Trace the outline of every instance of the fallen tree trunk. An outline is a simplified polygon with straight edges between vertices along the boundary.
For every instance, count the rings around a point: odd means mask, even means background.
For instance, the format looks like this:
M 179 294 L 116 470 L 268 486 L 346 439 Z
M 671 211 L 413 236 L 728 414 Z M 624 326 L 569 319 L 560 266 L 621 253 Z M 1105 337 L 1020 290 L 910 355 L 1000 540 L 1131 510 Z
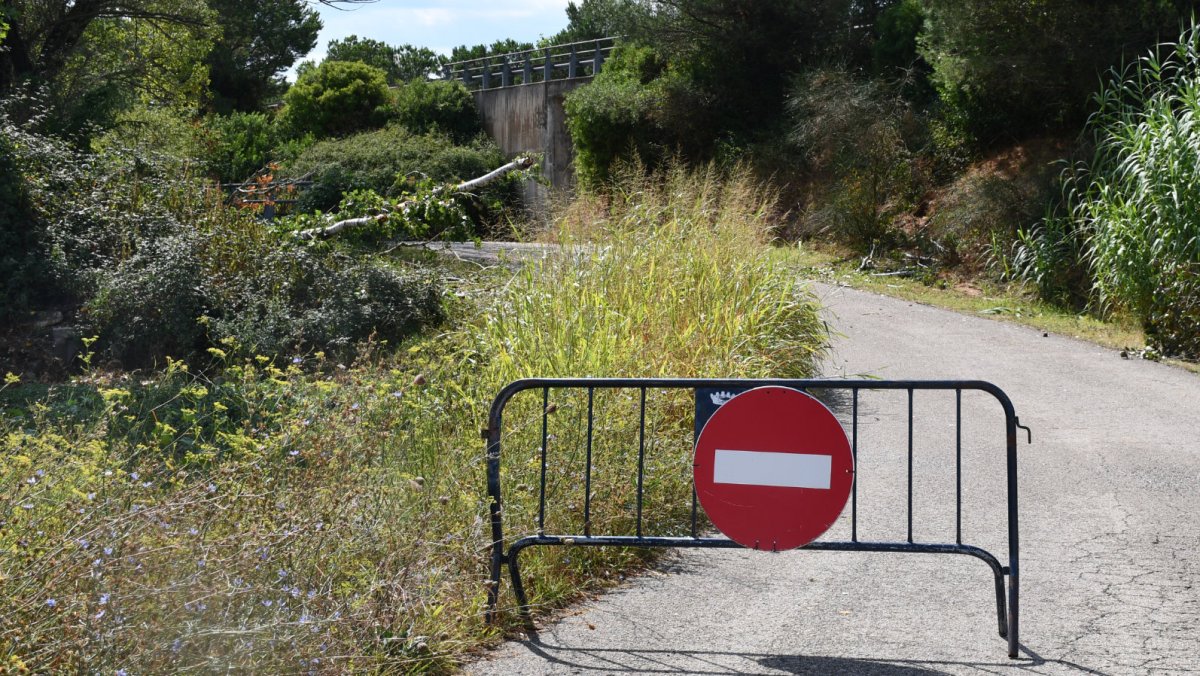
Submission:
M 324 239 L 334 236 L 345 230 L 385 220 L 392 214 L 394 210 L 374 215 L 339 221 L 322 228 L 312 228 L 294 233 L 295 237 L 305 240 Z M 532 157 L 522 156 L 482 176 L 458 184 L 453 187 L 453 192 L 458 193 L 466 192 L 487 184 L 512 171 L 531 167 L 534 161 Z M 402 202 L 396 205 L 396 209 L 402 209 L 413 202 Z

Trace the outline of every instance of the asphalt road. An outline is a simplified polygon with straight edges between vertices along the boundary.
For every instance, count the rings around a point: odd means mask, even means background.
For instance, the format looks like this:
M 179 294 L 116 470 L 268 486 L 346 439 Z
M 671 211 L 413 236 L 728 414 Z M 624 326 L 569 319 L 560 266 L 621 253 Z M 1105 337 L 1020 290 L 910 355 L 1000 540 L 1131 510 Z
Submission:
M 827 377 L 870 376 L 891 379 L 987 379 L 1007 391 L 1035 443 L 1020 446 L 1021 659 L 1009 660 L 998 633 L 990 572 L 975 558 L 942 555 L 682 550 L 664 566 L 568 613 L 524 640 L 512 640 L 465 670 L 477 674 L 603 674 L 612 673 L 920 675 L 946 673 L 1147 674 L 1200 673 L 1200 377 L 1156 363 L 1124 359 L 1111 350 L 1005 323 L 836 287 L 817 286 L 833 328 L 841 334 L 823 368 Z M 862 401 L 859 477 L 859 532 L 866 539 L 904 539 L 907 513 L 904 488 L 906 446 L 904 393 L 885 393 Z M 994 400 L 964 394 L 963 541 L 985 547 L 1005 562 L 1002 417 Z M 954 395 L 917 392 L 915 399 L 914 532 L 917 542 L 954 541 Z M 844 517 L 823 539 L 844 539 L 848 528 Z

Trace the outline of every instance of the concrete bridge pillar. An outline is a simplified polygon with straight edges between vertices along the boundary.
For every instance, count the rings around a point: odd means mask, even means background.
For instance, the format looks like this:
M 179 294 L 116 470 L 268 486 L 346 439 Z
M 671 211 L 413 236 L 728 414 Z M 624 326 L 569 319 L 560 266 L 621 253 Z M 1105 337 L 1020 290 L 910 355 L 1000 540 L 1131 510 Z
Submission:
M 574 186 L 573 153 L 571 141 L 566 125 L 564 98 L 568 92 L 592 80 L 590 76 L 473 91 L 475 102 L 482 116 L 485 129 L 509 158 L 523 153 L 539 153 L 543 156 L 542 171 L 554 189 L 569 190 Z M 526 187 L 526 200 L 532 206 L 541 206 L 547 197 L 545 187 L 531 181 Z

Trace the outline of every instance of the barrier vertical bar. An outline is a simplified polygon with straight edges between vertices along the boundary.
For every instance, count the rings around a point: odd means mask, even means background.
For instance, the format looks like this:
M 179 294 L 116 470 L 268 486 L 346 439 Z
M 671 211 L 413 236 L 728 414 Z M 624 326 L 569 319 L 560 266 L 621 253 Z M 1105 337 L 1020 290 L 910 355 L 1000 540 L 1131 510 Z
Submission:
M 547 462 L 548 425 L 547 421 L 548 415 L 548 387 L 543 387 L 541 447 L 540 460 L 540 481 L 538 523 L 538 535 L 545 535 L 545 514 L 546 492 Z
M 644 535 L 642 526 L 643 520 L 644 480 L 645 436 L 646 394 L 646 387 L 641 387 L 640 392 L 639 446 L 638 459 L 637 492 L 637 502 L 636 535 L 639 539 Z
M 913 442 L 913 389 L 908 387 L 908 465 L 907 470 L 908 488 L 907 492 L 908 506 L 908 521 L 907 538 L 909 543 L 914 543 L 913 534 Z
M 962 545 L 962 409 L 962 389 L 956 389 L 956 509 L 956 543 Z
M 1019 654 L 1019 542 L 1018 513 L 1018 483 L 1016 445 L 1016 427 L 1017 421 L 1010 408 L 1006 412 L 1008 496 L 1009 557 L 1010 561 L 1008 575 L 1009 588 L 1008 599 L 1009 604 L 1008 625 L 1009 658 L 1017 658 Z
M 593 432 L 594 424 L 594 387 L 588 386 L 588 393 L 587 431 L 586 448 L 584 519 L 584 536 L 590 536 L 590 510 Z
M 489 513 L 492 541 L 492 551 L 490 565 L 490 583 L 487 590 L 488 604 L 486 619 L 490 624 L 494 619 L 498 597 L 501 567 L 504 561 L 504 553 L 500 477 L 500 458 L 502 413 L 500 409 L 493 409 L 494 413 L 489 421 L 489 427 L 485 430 L 486 440 L 487 490 L 489 497 Z
M 854 460 L 854 475 L 851 488 L 852 523 L 851 542 L 858 542 L 857 531 L 857 489 L 858 467 L 858 423 L 859 401 L 859 389 L 855 387 L 852 391 L 853 400 L 852 405 L 852 456 Z

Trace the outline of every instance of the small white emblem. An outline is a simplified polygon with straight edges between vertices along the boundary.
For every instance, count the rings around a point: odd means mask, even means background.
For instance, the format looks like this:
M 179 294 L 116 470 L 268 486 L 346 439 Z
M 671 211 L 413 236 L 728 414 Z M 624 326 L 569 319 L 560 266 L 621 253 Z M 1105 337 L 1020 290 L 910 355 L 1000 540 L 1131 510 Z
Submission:
M 719 407 L 725 404 L 735 396 L 734 394 L 726 391 L 710 393 L 711 402 L 716 406 Z

